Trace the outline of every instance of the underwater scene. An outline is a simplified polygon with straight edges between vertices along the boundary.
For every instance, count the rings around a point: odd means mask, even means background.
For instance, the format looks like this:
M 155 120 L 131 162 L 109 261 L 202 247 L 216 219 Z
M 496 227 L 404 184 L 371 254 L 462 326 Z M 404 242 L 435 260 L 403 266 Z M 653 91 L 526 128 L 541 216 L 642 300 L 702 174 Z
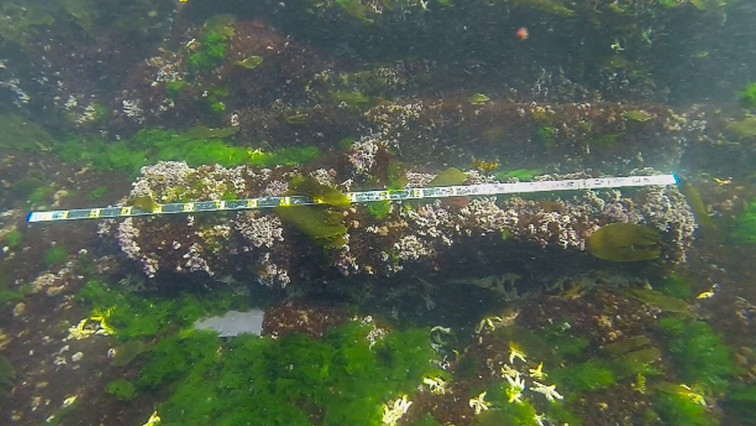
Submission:
M 456 425 L 756 425 L 756 0 L 0 0 L 0 425 Z

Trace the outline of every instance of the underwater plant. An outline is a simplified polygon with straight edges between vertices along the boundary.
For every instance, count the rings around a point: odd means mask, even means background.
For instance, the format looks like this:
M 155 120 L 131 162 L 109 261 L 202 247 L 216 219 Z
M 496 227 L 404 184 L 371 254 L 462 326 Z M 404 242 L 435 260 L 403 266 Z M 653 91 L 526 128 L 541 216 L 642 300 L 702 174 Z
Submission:
M 756 109 L 756 82 L 748 84 L 744 90 L 739 93 L 738 98 L 742 106 L 749 109 Z
M 134 399 L 137 395 L 137 391 L 136 386 L 131 382 L 123 379 L 120 379 L 109 382 L 106 386 L 106 392 L 114 396 L 119 400 L 126 401 Z
M 118 171 L 136 175 L 142 166 L 160 161 L 184 161 L 191 166 L 218 164 L 228 168 L 243 165 L 265 167 L 271 167 L 277 165 L 296 165 L 312 161 L 320 157 L 320 151 L 315 147 L 310 146 L 287 148 L 271 152 L 265 152 L 237 146 L 224 142 L 223 139 L 234 134 L 238 129 L 217 129 L 195 128 L 183 134 L 159 129 L 147 129 L 139 132 L 131 140 L 123 140 L 111 143 L 98 138 L 84 140 L 72 139 L 54 145 L 53 151 L 64 161 L 71 164 L 91 164 L 94 169 L 100 171 Z
M 328 330 L 320 341 L 304 335 L 295 334 L 275 339 L 243 335 L 224 343 L 212 334 L 189 330 L 161 340 L 153 350 L 137 384 L 147 389 L 155 389 L 171 385 L 171 395 L 158 409 L 164 424 L 243 424 L 245 419 L 254 419 L 261 424 L 281 424 L 302 425 L 311 424 L 310 416 L 317 415 L 323 425 L 380 425 L 383 404 L 399 395 L 414 396 L 423 377 L 439 373 L 431 362 L 435 356 L 431 347 L 428 330 L 412 329 L 391 332 L 375 341 L 368 339 L 372 326 L 353 322 Z
M 735 366 L 728 348 L 714 332 L 710 325 L 702 321 L 685 319 L 674 317 L 661 319 L 660 324 L 669 340 L 668 348 L 669 352 L 682 380 L 687 383 L 695 384 L 710 392 L 720 392 L 726 389 L 735 372 Z
M 301 232 L 326 249 L 334 249 L 343 247 L 347 242 L 346 238 L 347 228 L 343 222 L 345 218 L 339 212 L 318 206 L 299 206 L 295 207 L 278 207 L 276 211 L 279 217 L 284 223 L 288 223 L 293 225 Z
M 201 38 L 199 50 L 191 54 L 188 59 L 187 67 L 189 71 L 196 73 L 204 73 L 212 70 L 221 64 L 225 58 L 229 39 L 233 36 L 234 30 L 233 25 L 226 23 L 225 24 L 209 26 Z
M 59 266 L 66 262 L 69 254 L 67 249 L 64 247 L 56 246 L 48 249 L 44 254 L 44 261 L 48 268 L 49 267 Z
M 605 260 L 623 262 L 641 261 L 655 259 L 660 256 L 660 235 L 658 231 L 647 226 L 628 223 L 615 223 L 601 227 L 589 236 L 586 243 L 587 250 L 595 257 Z
M 736 221 L 735 225 L 731 233 L 731 237 L 734 242 L 742 244 L 756 244 L 756 201 L 751 201 L 748 205 L 746 209 Z
M 16 374 L 14 369 L 10 362 L 4 356 L 0 355 L 0 397 L 6 396 L 8 392 L 13 386 L 13 384 L 16 378 Z

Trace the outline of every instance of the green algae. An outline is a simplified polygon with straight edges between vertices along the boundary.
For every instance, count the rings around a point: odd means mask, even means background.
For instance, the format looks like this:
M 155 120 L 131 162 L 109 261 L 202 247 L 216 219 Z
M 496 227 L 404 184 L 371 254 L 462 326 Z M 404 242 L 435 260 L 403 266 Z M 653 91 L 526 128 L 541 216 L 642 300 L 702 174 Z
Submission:
M 69 255 L 68 250 L 64 247 L 56 246 L 52 247 L 45 251 L 44 256 L 44 261 L 47 267 L 52 267 L 59 266 L 63 264 L 67 261 Z
M 713 330 L 710 325 L 702 321 L 692 320 L 671 317 L 660 320 L 660 324 L 668 339 L 668 349 L 674 364 L 682 380 L 686 383 L 695 384 L 711 392 L 719 392 L 726 389 L 735 372 L 735 367 L 730 350 Z
M 746 209 L 736 221 L 734 226 L 730 234 L 732 240 L 737 243 L 742 244 L 750 244 L 748 245 L 756 244 L 756 201 L 751 201 L 748 205 Z
M 13 229 L 0 235 L 0 240 L 11 249 L 18 248 L 24 240 L 24 236 L 22 232 L 17 229 Z
M 153 350 L 137 384 L 145 389 L 172 388 L 171 396 L 157 408 L 164 424 L 238 424 L 253 418 L 261 424 L 310 424 L 309 416 L 317 414 L 324 425 L 370 425 L 379 423 L 382 415 L 382 405 L 401 394 L 414 395 L 423 376 L 438 373 L 431 361 L 436 357 L 430 345 L 428 330 L 422 329 L 395 330 L 372 344 L 368 338 L 372 327 L 354 322 L 328 330 L 319 340 L 296 334 L 274 339 L 243 335 L 224 343 L 212 334 L 188 331 L 162 339 Z
M 11 43 L 25 46 L 29 44 L 33 39 L 43 28 L 52 26 L 55 22 L 54 14 L 48 7 L 41 2 L 35 1 L 25 1 L 21 2 L 4 2 L 0 7 L 0 11 L 4 15 L 3 25 L 0 26 L 0 39 L 7 43 Z
M 745 425 L 752 425 L 756 424 L 756 420 L 753 416 L 753 413 L 756 412 L 756 385 L 750 384 L 739 383 L 734 385 L 723 401 L 723 405 L 728 409 L 738 414 Z
M 745 108 L 752 109 L 756 109 L 756 83 L 751 83 L 746 86 L 746 88 L 738 94 L 738 98 L 741 104 Z
M 528 400 L 524 399 L 517 403 L 512 403 L 508 402 L 507 389 L 511 386 L 507 383 L 498 383 L 487 390 L 486 401 L 491 404 L 491 408 L 475 417 L 472 423 L 473 425 L 482 426 L 509 425 L 538 425 L 535 421 L 536 410 Z
M 490 98 L 486 95 L 482 93 L 475 93 L 468 98 L 468 101 L 471 105 L 476 106 L 484 105 L 490 101 Z
M 5 356 L 0 355 L 0 397 L 4 397 L 8 394 L 14 383 L 16 378 L 16 374 L 15 370 L 10 362 Z
M 0 115 L 0 149 L 7 149 L 17 151 L 41 151 L 45 152 L 49 151 L 54 140 L 47 131 L 34 122 L 16 114 L 4 113 Z
M 92 307 L 93 316 L 101 317 L 105 325 L 112 329 L 116 338 L 125 342 L 134 339 L 145 339 L 159 335 L 177 327 L 187 327 L 203 316 L 216 314 L 232 309 L 242 309 L 247 306 L 242 299 L 236 298 L 228 292 L 216 292 L 209 296 L 200 294 L 184 293 L 177 297 L 162 297 L 148 292 L 138 293 L 127 290 L 123 285 L 110 287 L 101 281 L 91 279 L 77 294 L 78 300 Z
M 558 369 L 552 372 L 552 376 L 559 385 L 578 392 L 591 392 L 607 388 L 615 384 L 617 379 L 611 369 L 598 360 L 590 360 L 583 363 L 564 368 Z
M 630 262 L 657 259 L 660 255 L 660 236 L 658 231 L 647 226 L 628 223 L 615 223 L 601 227 L 589 236 L 586 243 L 587 249 L 593 256 L 605 260 L 620 262 Z
M 343 247 L 347 242 L 346 237 L 347 233 L 347 229 L 343 222 L 343 216 L 341 213 L 317 206 L 300 206 L 296 207 L 280 207 L 275 210 L 283 222 L 293 225 L 295 228 L 326 249 L 335 249 Z
M 575 16 L 576 14 L 575 10 L 570 9 L 560 0 L 514 0 L 514 5 L 519 7 L 526 6 L 549 14 L 567 17 Z
M 234 63 L 241 67 L 249 70 L 253 70 L 257 68 L 262 65 L 264 61 L 263 57 L 259 56 L 250 56 L 243 59 L 235 61 Z
M 223 63 L 225 59 L 229 41 L 234 32 L 232 23 L 225 22 L 217 25 L 208 24 L 200 41 L 200 46 L 198 50 L 190 55 L 187 62 L 187 67 L 190 72 L 197 73 L 206 73 L 211 71 Z
M 384 220 L 390 215 L 392 207 L 392 203 L 387 200 L 383 200 L 385 201 L 380 201 L 369 203 L 366 206 L 367 211 L 375 218 L 379 220 Z
M 756 137 L 756 117 L 748 117 L 740 121 L 736 121 L 729 124 L 726 129 L 732 136 L 736 137 L 741 140 L 751 139 Z
M 656 402 L 655 407 L 658 412 L 660 418 L 665 424 L 675 426 L 708 426 L 717 424 L 707 412 L 706 407 L 696 403 L 686 396 L 677 394 L 660 393 L 656 398 Z
M 527 182 L 532 181 L 535 177 L 544 173 L 544 171 L 540 169 L 517 169 L 506 172 L 499 172 L 494 175 L 497 180 L 501 181 L 505 181 L 513 178 L 519 181 L 523 182 Z
M 322 184 L 312 177 L 296 176 L 289 183 L 289 195 L 297 195 L 310 197 L 318 203 L 341 208 L 348 208 L 351 204 L 351 200 L 346 194 L 331 186 Z
M 226 167 L 234 167 L 242 165 L 261 167 L 272 167 L 278 165 L 297 165 L 313 161 L 320 156 L 320 151 L 315 147 L 297 147 L 268 152 L 232 145 L 222 140 L 237 132 L 233 129 L 220 129 L 196 128 L 184 134 L 164 130 L 154 129 L 143 130 L 130 139 L 112 142 L 97 138 L 89 139 L 72 139 L 56 144 L 53 150 L 58 157 L 70 164 L 89 164 L 97 171 L 120 171 L 135 176 L 143 166 L 160 161 L 184 161 L 192 167 L 210 164 L 216 164 Z
M 655 115 L 643 110 L 637 109 L 639 110 L 628 110 L 621 113 L 621 117 L 629 121 L 641 123 L 644 123 L 656 117 Z
M 661 279 L 659 283 L 655 285 L 659 292 L 665 295 L 686 301 L 692 295 L 692 283 L 680 274 L 672 273 Z
M 425 186 L 431 187 L 452 186 L 458 185 L 462 185 L 467 179 L 467 175 L 456 168 L 452 167 L 447 169 L 440 173 Z
M 653 290 L 636 288 L 623 288 L 622 291 L 627 295 L 643 303 L 657 308 L 664 312 L 684 315 L 686 316 L 692 313 L 690 306 L 684 301 L 674 297 L 668 296 L 662 293 Z
M 136 387 L 132 382 L 122 379 L 118 379 L 108 383 L 106 386 L 106 392 L 111 395 L 122 401 L 128 401 L 134 399 L 137 395 L 137 391 Z

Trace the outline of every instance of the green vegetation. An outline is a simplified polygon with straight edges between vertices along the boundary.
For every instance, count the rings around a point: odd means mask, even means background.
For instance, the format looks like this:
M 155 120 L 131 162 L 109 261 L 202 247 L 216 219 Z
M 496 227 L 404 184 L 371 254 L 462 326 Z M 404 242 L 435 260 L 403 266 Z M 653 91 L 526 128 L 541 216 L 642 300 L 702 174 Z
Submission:
M 691 311 L 690 307 L 686 302 L 679 299 L 653 290 L 642 288 L 623 288 L 622 291 L 628 296 L 635 298 L 643 303 L 657 308 L 664 312 L 685 315 L 690 315 Z
M 28 151 L 32 150 L 45 151 L 49 151 L 53 139 L 42 127 L 23 117 L 15 114 L 2 113 L 0 116 L 0 149 L 8 149 L 16 151 Z
M 167 83 L 166 86 L 168 97 L 175 98 L 184 91 L 190 87 L 190 84 L 183 80 L 172 80 Z
M 93 201 L 101 199 L 107 192 L 108 189 L 107 186 L 99 186 L 89 192 L 88 198 Z
M 225 58 L 229 40 L 234 32 L 233 24 L 227 23 L 223 25 L 211 26 L 207 27 L 201 39 L 199 49 L 189 56 L 187 66 L 189 71 L 195 73 L 205 73 L 211 71 L 223 63 Z
M 244 419 L 254 419 L 262 424 L 284 424 L 299 425 L 310 424 L 310 415 L 322 415 L 322 425 L 371 425 L 380 422 L 383 404 L 402 394 L 413 395 L 423 376 L 437 373 L 430 362 L 434 357 L 427 330 L 419 329 L 392 332 L 371 345 L 368 337 L 371 327 L 354 322 L 328 330 L 320 341 L 301 335 L 291 335 L 276 340 L 243 335 L 223 344 L 213 333 L 186 331 L 161 340 L 153 350 L 138 382 L 139 388 L 154 389 L 171 386 L 175 389 L 169 399 L 158 408 L 164 424 L 239 424 Z
M 554 147 L 558 130 L 556 128 L 549 126 L 542 126 L 537 129 L 536 134 L 536 138 L 543 144 L 545 148 L 549 149 Z
M 15 370 L 9 361 L 4 356 L 0 355 L 0 397 L 7 396 L 8 392 L 13 386 L 16 376 Z
M 384 220 L 388 217 L 391 212 L 391 202 L 387 200 L 382 201 L 374 202 L 366 204 L 367 211 L 375 218 L 379 220 Z
M 756 201 L 751 201 L 746 209 L 738 219 L 731 233 L 731 237 L 736 243 L 745 244 L 756 244 Z
M 742 120 L 730 123 L 725 129 L 733 136 L 741 140 L 751 139 L 756 137 L 756 117 L 748 117 Z
M 289 182 L 289 195 L 297 195 L 310 197 L 318 203 L 341 208 L 346 208 L 350 206 L 351 202 L 350 198 L 345 194 L 337 189 L 328 185 L 321 184 L 315 179 L 311 177 L 296 176 Z
M 450 167 L 439 174 L 430 181 L 427 185 L 429 187 L 437 187 L 448 186 L 461 185 L 467 180 L 467 175 L 456 168 Z
M 13 249 L 19 247 L 23 241 L 24 237 L 23 233 L 16 229 L 12 229 L 6 233 L 1 236 L 1 240 L 10 248 Z
M 662 294 L 682 300 L 686 300 L 691 296 L 692 284 L 684 277 L 676 273 L 672 273 L 661 280 L 657 285 L 658 289 Z
M 621 113 L 621 117 L 628 121 L 640 123 L 644 123 L 656 117 L 655 115 L 648 112 L 644 110 L 627 110 Z
M 491 404 L 491 408 L 475 417 L 473 425 L 482 426 L 507 425 L 536 425 L 535 418 L 536 410 L 528 400 L 524 398 L 521 402 L 515 403 L 510 403 L 507 394 L 507 389 L 511 386 L 505 382 L 499 382 L 494 386 L 487 390 L 486 401 Z
M 756 109 L 756 83 L 749 83 L 743 91 L 739 93 L 738 97 L 742 106 L 749 109 Z
M 119 379 L 110 382 L 107 384 L 106 389 L 107 393 L 113 395 L 118 399 L 124 401 L 133 400 L 137 395 L 137 390 L 135 386 L 132 382 L 123 379 Z
M 332 210 L 318 206 L 301 206 L 297 207 L 281 207 L 277 208 L 277 213 L 283 222 L 291 224 L 304 234 L 326 249 L 334 249 L 343 247 L 347 242 L 346 237 L 347 229 L 343 222 L 343 215 L 337 211 Z
M 553 373 L 554 380 L 562 386 L 572 390 L 582 392 L 600 390 L 612 386 L 616 381 L 616 377 L 609 367 L 596 360 L 589 360 L 589 361 L 569 367 L 556 370 Z
M 131 139 L 110 143 L 100 139 L 79 140 L 73 139 L 56 145 L 54 150 L 61 159 L 72 164 L 89 164 L 97 171 L 118 171 L 136 175 L 142 166 L 160 161 L 185 161 L 192 167 L 207 164 L 217 164 L 227 167 L 243 165 L 266 167 L 278 165 L 295 165 L 312 161 L 319 157 L 319 150 L 314 147 L 288 148 L 273 152 L 265 152 L 231 145 L 220 140 L 227 134 L 215 129 L 220 136 L 216 136 L 211 132 L 199 132 L 195 129 L 183 134 L 176 134 L 170 131 L 153 129 L 141 131 Z
M 263 57 L 259 56 L 251 56 L 243 59 L 235 61 L 235 64 L 244 68 L 251 70 L 253 70 L 261 65 L 264 61 Z
M 514 3 L 517 7 L 525 6 L 550 14 L 560 16 L 568 17 L 576 15 L 576 12 L 565 5 L 563 1 L 559 0 L 515 0 Z
M 753 417 L 753 413 L 756 412 L 756 385 L 739 383 L 734 386 L 725 399 L 724 404 L 726 407 L 739 414 L 741 420 L 747 425 L 756 425 L 756 418 Z
M 515 178 L 522 182 L 527 182 L 532 181 L 534 177 L 540 175 L 544 173 L 544 171 L 540 169 L 517 169 L 512 171 L 504 172 L 499 172 L 494 175 L 497 180 L 501 181 L 505 181 L 510 179 Z
M 656 406 L 659 416 L 666 424 L 674 426 L 707 426 L 716 424 L 707 413 L 706 407 L 693 402 L 690 398 L 684 395 L 660 393 L 657 398 Z
M 660 256 L 660 235 L 658 231 L 647 226 L 628 223 L 613 223 L 600 228 L 589 236 L 586 243 L 587 249 L 593 256 L 605 260 L 621 262 L 641 261 L 655 259 Z
M 119 340 L 139 339 L 156 336 L 177 327 L 188 326 L 203 316 L 224 312 L 230 309 L 244 309 L 246 305 L 242 298 L 236 297 L 226 292 L 216 292 L 210 297 L 206 295 L 184 293 L 177 297 L 159 297 L 153 294 L 141 294 L 129 292 L 122 287 L 111 288 L 99 281 L 94 280 L 87 283 L 77 295 L 78 300 L 92 305 L 93 318 L 99 317 L 103 327 L 109 329 Z M 139 352 L 138 348 L 129 348 L 134 351 Z
M 669 340 L 669 352 L 683 382 L 690 384 L 694 384 L 712 392 L 719 392 L 725 390 L 735 371 L 735 365 L 730 355 L 730 351 L 707 323 L 695 320 L 691 321 L 674 317 L 662 319 L 660 323 Z
M 69 255 L 68 250 L 64 247 L 56 246 L 48 249 L 44 254 L 44 261 L 47 267 L 59 266 L 65 263 Z

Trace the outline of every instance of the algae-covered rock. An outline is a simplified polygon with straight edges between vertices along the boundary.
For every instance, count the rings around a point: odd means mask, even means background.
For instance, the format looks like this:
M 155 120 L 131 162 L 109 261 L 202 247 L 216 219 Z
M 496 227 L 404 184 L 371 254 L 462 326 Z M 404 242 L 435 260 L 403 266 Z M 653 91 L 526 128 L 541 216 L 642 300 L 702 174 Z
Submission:
M 660 235 L 658 231 L 647 226 L 628 223 L 615 223 L 601 227 L 587 238 L 587 249 L 593 256 L 605 260 L 623 262 L 630 262 L 657 259 L 660 255 Z

